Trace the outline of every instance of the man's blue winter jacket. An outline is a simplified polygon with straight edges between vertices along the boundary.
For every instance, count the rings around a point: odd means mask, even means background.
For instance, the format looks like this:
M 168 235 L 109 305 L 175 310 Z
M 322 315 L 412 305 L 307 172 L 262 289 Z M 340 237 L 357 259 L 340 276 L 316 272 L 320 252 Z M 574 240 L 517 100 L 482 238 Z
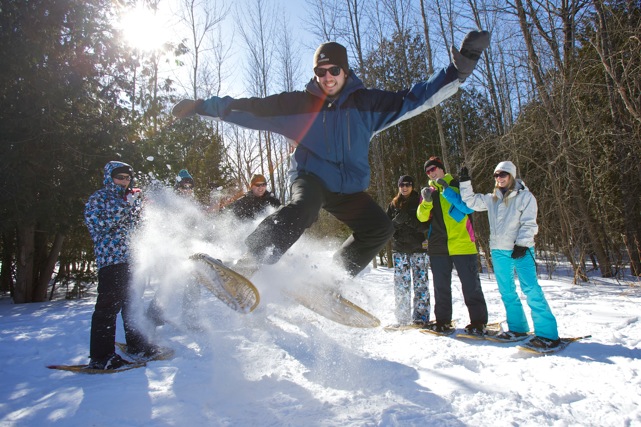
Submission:
M 305 91 L 287 92 L 262 98 L 235 99 L 230 97 L 213 97 L 205 101 L 197 113 L 252 129 L 271 131 L 283 135 L 294 142 L 296 148 L 292 155 L 292 170 L 290 175 L 293 179 L 302 173 L 312 174 L 320 178 L 330 192 L 349 194 L 364 191 L 369 187 L 370 173 L 368 154 L 370 141 L 375 134 L 402 121 L 415 116 L 436 105 L 456 93 L 460 85 L 456 68 L 451 66 L 436 73 L 427 81 L 417 83 L 410 89 L 394 92 L 365 88 L 362 82 L 350 71 L 345 86 L 335 99 L 328 98 L 313 79 L 308 83 Z

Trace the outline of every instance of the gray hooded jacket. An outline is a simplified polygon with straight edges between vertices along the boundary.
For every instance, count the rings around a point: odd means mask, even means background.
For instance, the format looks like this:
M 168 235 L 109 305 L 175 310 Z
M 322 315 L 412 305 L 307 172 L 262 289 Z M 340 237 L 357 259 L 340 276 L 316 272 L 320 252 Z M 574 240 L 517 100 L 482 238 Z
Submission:
M 495 189 L 494 193 L 482 194 L 475 194 L 470 180 L 460 183 L 460 194 L 468 207 L 476 211 L 487 211 L 490 228 L 490 249 L 512 250 L 516 244 L 527 248 L 534 246 L 534 237 L 538 231 L 536 220 L 538 209 L 536 199 L 521 180 L 517 178 L 515 189 L 507 195 L 507 202 L 501 190 Z

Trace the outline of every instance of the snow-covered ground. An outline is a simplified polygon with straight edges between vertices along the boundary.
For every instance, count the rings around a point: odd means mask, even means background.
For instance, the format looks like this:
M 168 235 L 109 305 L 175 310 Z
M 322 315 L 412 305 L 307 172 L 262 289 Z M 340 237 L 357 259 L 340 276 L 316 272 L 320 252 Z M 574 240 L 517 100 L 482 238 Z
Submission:
M 500 344 L 421 334 L 417 331 L 385 332 L 382 328 L 357 329 L 335 324 L 284 298 L 278 287 L 291 281 L 324 280 L 334 275 L 328 243 L 304 238 L 277 265 L 265 267 L 253 278 L 263 297 L 259 308 L 248 316 L 233 312 L 205 291 L 198 307 L 204 330 L 195 333 L 181 326 L 181 288 L 187 276 L 185 260 L 192 250 L 202 250 L 224 259 L 235 256 L 244 227 L 222 227 L 229 240 L 215 234 L 216 246 L 170 237 L 166 229 L 186 223 L 164 215 L 162 222 L 149 207 L 147 227 L 139 237 L 138 282 L 144 289 L 145 304 L 157 290 L 171 324 L 149 329 L 157 342 L 177 350 L 174 360 L 151 362 L 145 367 L 111 375 L 84 375 L 46 369 L 45 365 L 87 363 L 89 332 L 94 296 L 82 300 L 13 305 L 8 297 L 0 298 L 0 426 L 325 426 L 641 426 L 641 288 L 638 281 L 607 281 L 596 278 L 587 284 L 573 285 L 569 276 L 540 280 L 560 327 L 561 336 L 593 335 L 555 355 L 537 356 L 518 351 L 515 344 Z M 343 294 L 380 318 L 383 325 L 394 323 L 391 269 L 368 269 L 356 278 L 341 285 Z M 492 322 L 505 318 L 495 279 L 485 272 L 481 276 Z M 462 327 L 469 321 L 456 276 L 453 281 L 454 315 Z M 118 323 L 118 340 L 123 340 L 122 324 Z

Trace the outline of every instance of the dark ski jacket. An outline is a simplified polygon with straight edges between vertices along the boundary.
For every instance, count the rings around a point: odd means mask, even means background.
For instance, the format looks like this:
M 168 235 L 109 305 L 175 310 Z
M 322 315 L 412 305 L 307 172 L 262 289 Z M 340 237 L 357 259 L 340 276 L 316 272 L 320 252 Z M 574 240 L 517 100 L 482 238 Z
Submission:
M 234 213 L 234 215 L 241 219 L 255 219 L 257 215 L 264 211 L 267 207 L 272 206 L 277 209 L 281 204 L 279 200 L 271 195 L 270 191 L 267 191 L 260 197 L 255 196 L 250 190 L 245 195 L 232 203 L 226 207 Z
M 213 97 L 205 101 L 198 109 L 198 113 L 252 129 L 276 132 L 294 141 L 295 149 L 291 157 L 290 181 L 294 180 L 299 174 L 312 174 L 319 178 L 330 192 L 351 194 L 367 190 L 370 180 L 370 171 L 368 155 L 370 141 L 375 134 L 400 122 L 415 116 L 436 105 L 456 93 L 460 85 L 457 70 L 452 65 L 432 75 L 429 80 L 415 84 L 412 88 L 395 92 L 366 88 L 351 70 L 342 91 L 334 98 L 328 98 L 313 78 L 307 85 L 305 91 L 287 92 L 262 98 L 235 99 L 230 97 Z
M 129 240 L 131 232 L 140 220 L 142 206 L 142 202 L 140 190 L 132 187 L 134 182 L 133 177 L 129 187 L 126 189 L 114 183 L 110 173 L 116 168 L 129 165 L 115 160 L 106 164 L 104 168 L 104 187 L 92 194 L 86 203 L 84 212 L 85 222 L 94 244 L 94 249 L 97 266 L 99 269 L 106 266 L 129 262 Z
M 420 201 L 420 197 L 417 192 L 413 190 L 408 196 L 404 205 L 400 209 L 396 207 L 391 203 L 388 205 L 387 214 L 394 224 L 395 230 L 392 241 L 392 247 L 394 252 L 405 253 L 422 253 L 426 252 L 422 245 L 426 237 L 426 233 L 429 227 L 429 222 L 424 223 L 419 221 L 416 214 Z

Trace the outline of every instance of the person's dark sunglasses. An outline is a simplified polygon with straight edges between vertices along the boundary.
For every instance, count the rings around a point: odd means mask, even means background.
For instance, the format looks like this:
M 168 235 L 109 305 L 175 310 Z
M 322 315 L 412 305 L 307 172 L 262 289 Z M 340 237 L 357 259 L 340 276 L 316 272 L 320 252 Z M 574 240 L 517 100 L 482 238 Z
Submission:
M 399 187 L 412 187 L 413 185 L 412 183 L 406 182 L 401 182 L 403 183 L 399 184 Z
M 437 166 L 433 166 L 429 168 L 424 172 L 429 175 L 431 173 L 437 168 Z
M 314 68 L 314 72 L 316 76 L 320 77 L 324 77 L 328 71 L 333 76 L 337 76 L 341 73 L 341 68 L 338 66 L 333 66 L 329 68 L 319 68 L 321 67 Z
M 493 175 L 494 178 L 501 177 L 499 178 L 504 178 L 510 175 L 508 174 L 510 173 L 503 171 L 499 172 L 498 172 Z
M 253 184 L 257 187 L 265 187 L 268 185 L 265 183 L 255 183 L 257 184 Z
M 130 180 L 133 178 L 129 175 L 115 175 L 114 178 L 120 180 Z

